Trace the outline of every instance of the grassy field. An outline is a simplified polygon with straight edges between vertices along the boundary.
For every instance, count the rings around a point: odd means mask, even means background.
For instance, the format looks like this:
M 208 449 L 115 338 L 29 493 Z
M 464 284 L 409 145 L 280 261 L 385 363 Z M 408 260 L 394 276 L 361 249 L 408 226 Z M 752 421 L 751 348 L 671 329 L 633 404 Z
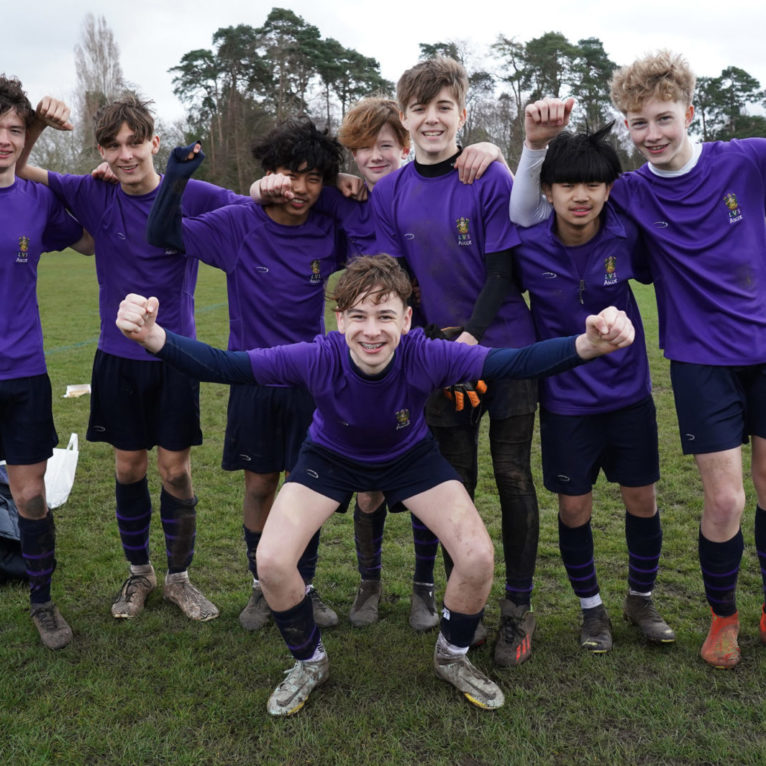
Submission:
M 542 488 L 537 450 L 534 457 L 541 508 L 541 534 L 534 600 L 538 623 L 532 660 L 517 669 L 494 669 L 490 644 L 473 652 L 473 661 L 502 684 L 507 706 L 495 713 L 480 712 L 434 675 L 430 662 L 435 634 L 414 635 L 407 625 L 412 556 L 409 522 L 404 516 L 389 517 L 384 548 L 384 593 L 381 622 L 366 630 L 352 629 L 346 619 L 357 581 L 351 515 L 336 515 L 324 529 L 316 586 L 341 615 L 341 624 L 323 635 L 333 665 L 331 679 L 295 718 L 275 721 L 266 714 L 265 701 L 291 661 L 273 624 L 254 636 L 243 631 L 236 620 L 250 590 L 241 537 L 241 478 L 219 470 L 227 392 L 224 386 L 203 385 L 202 404 L 205 444 L 193 452 L 195 487 L 200 499 L 197 552 L 191 576 L 222 610 L 219 620 L 194 625 L 154 592 L 140 618 L 127 622 L 112 620 L 108 606 L 126 574 L 114 516 L 112 449 L 84 441 L 89 398 L 62 399 L 67 384 L 88 382 L 98 331 L 97 290 L 93 260 L 71 254 L 46 256 L 40 270 L 40 296 L 57 426 L 63 444 L 71 431 L 79 433 L 81 449 L 76 483 L 68 503 L 56 512 L 59 565 L 54 578 L 54 597 L 74 629 L 74 642 L 57 654 L 42 648 L 28 615 L 27 594 L 22 586 L 0 587 L 0 764 L 23 766 L 50 764 L 442 764 L 473 766 L 497 764 L 766 764 L 766 710 L 763 699 L 766 651 L 757 640 L 761 585 L 753 543 L 751 493 L 743 527 L 746 544 L 740 587 L 742 664 L 734 671 L 713 671 L 697 657 L 709 623 L 696 554 L 701 492 L 693 462 L 681 456 L 666 364 L 657 349 L 652 290 L 637 289 L 647 325 L 659 418 L 663 477 L 659 487 L 666 545 L 655 598 L 679 637 L 674 647 L 648 647 L 620 618 L 627 571 L 623 511 L 615 488 L 599 483 L 593 525 L 602 594 L 613 619 L 615 646 L 609 655 L 593 656 L 578 648 L 578 609 L 558 554 L 555 499 Z M 228 329 L 223 275 L 203 267 L 196 297 L 200 338 L 224 346 Z M 499 542 L 499 511 L 486 454 L 476 502 L 494 539 Z M 493 636 L 502 592 L 501 556 L 498 551 L 495 584 L 486 612 Z M 164 563 L 159 520 L 151 529 L 155 564 Z M 155 469 L 149 475 L 156 503 L 160 490 Z M 443 576 L 437 567 L 437 590 L 443 590 Z

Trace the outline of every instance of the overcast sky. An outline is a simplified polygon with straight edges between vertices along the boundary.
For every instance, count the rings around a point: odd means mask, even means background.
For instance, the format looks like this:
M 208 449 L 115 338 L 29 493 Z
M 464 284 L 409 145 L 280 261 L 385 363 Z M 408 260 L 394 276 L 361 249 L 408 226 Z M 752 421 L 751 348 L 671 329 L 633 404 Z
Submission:
M 104 16 L 118 43 L 124 76 L 154 102 L 162 120 L 182 119 L 185 110 L 173 94 L 169 70 L 190 50 L 211 47 L 213 33 L 219 28 L 241 24 L 260 26 L 273 6 L 288 8 L 319 28 L 321 34 L 380 61 L 383 76 L 395 82 L 402 71 L 417 61 L 420 42 L 464 40 L 480 53 L 501 34 L 524 42 L 549 31 L 560 32 L 573 42 L 586 37 L 599 37 L 611 59 L 620 65 L 661 46 L 685 53 L 697 75 L 716 76 L 730 64 L 746 70 L 766 88 L 766 58 L 763 39 L 766 28 L 766 2 L 762 0 L 727 2 L 700 0 L 648 0 L 628 2 L 617 0 L 574 0 L 525 3 L 520 0 L 472 0 L 419 3 L 408 0 L 276 0 L 181 0 L 173 5 L 182 11 L 167 10 L 161 0 L 134 0 L 128 3 L 96 4 L 90 0 L 43 0 L 5 3 L 2 14 L 4 33 L 0 71 L 20 77 L 33 103 L 46 94 L 70 99 L 75 86 L 74 47 L 79 41 L 84 17 L 88 12 Z

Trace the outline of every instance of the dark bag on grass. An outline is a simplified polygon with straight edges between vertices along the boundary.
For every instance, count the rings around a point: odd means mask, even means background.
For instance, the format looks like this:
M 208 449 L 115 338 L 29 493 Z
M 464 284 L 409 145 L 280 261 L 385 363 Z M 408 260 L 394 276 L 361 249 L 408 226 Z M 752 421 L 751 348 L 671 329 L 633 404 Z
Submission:
M 0 584 L 10 579 L 27 580 L 26 567 L 21 554 L 20 537 L 18 522 L 18 513 L 10 491 L 6 469 L 4 465 L 0 465 Z

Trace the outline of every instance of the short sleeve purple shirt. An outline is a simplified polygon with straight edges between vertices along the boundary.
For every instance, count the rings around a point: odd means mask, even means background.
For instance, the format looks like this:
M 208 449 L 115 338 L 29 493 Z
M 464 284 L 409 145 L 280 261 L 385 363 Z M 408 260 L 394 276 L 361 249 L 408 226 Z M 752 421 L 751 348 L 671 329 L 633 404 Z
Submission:
M 38 264 L 42 252 L 64 249 L 82 237 L 82 226 L 69 215 L 50 189 L 43 185 L 17 178 L 11 186 L 0 189 L 0 379 L 5 380 L 44 374 L 46 369 L 43 347 L 43 337 L 36 293 Z
M 185 218 L 183 222 L 186 253 L 224 271 L 227 276 L 230 325 L 229 350 L 238 350 L 307 341 L 324 332 L 324 294 L 327 278 L 342 266 L 345 260 L 336 236 L 336 226 L 331 219 L 311 211 L 306 222 L 297 226 L 286 226 L 274 222 L 261 206 L 251 203 L 243 205 L 230 205 L 194 218 Z
M 364 463 L 372 463 L 397 458 L 428 434 L 424 414 L 425 402 L 433 390 L 460 380 L 478 379 L 490 349 L 480 346 L 426 340 L 422 330 L 416 329 L 404 336 L 386 373 L 379 379 L 364 378 L 354 369 L 343 334 L 332 332 L 309 343 L 248 351 L 254 376 L 262 384 L 304 385 L 312 394 L 317 406 L 308 434 L 313 441 L 342 455 Z
M 360 202 L 345 197 L 337 189 L 330 187 L 325 187 L 315 208 L 318 212 L 328 215 L 341 226 L 348 240 L 348 256 L 377 254 L 375 231 L 371 202 Z M 371 190 L 370 195 L 375 191 Z
M 145 238 L 146 221 L 158 190 L 142 195 L 128 195 L 118 185 L 97 181 L 90 176 L 62 175 L 50 172 L 49 177 L 50 188 L 74 213 L 94 238 L 101 324 L 98 346 L 104 352 L 124 358 L 140 360 L 157 360 L 139 346 L 123 336 L 114 323 L 120 301 L 130 292 L 156 297 L 161 301 L 165 325 L 175 332 L 194 337 L 194 294 L 198 263 L 175 251 L 149 245 Z M 183 199 L 183 212 L 188 215 L 196 215 L 242 199 L 232 192 L 201 181 L 191 180 L 188 185 Z
M 688 173 L 674 177 L 660 177 L 645 166 L 634 172 L 624 174 L 615 185 L 611 196 L 616 205 L 641 228 L 646 238 L 657 298 L 661 345 L 667 357 L 676 361 L 714 365 L 748 365 L 766 362 L 766 139 L 754 138 L 704 144 L 696 165 Z
M 519 243 L 518 231 L 508 218 L 508 203 L 512 182 L 509 170 L 494 162 L 481 178 L 470 185 L 460 183 L 456 172 L 432 178 L 420 175 L 412 163 L 378 181 L 372 199 L 378 250 L 404 259 L 419 283 L 421 291 L 421 309 L 426 320 L 442 327 L 467 325 L 486 278 L 485 255 L 514 247 Z M 534 331 L 528 308 L 515 287 L 506 298 L 482 338 L 482 343 L 495 347 L 521 347 L 533 341 Z
M 556 414 L 577 415 L 608 412 L 636 403 L 650 394 L 651 384 L 643 327 L 640 314 L 628 280 L 637 277 L 646 280 L 642 241 L 635 226 L 629 220 L 621 219 L 607 203 L 601 229 L 591 241 L 577 248 L 566 248 L 554 233 L 555 217 L 527 229 L 520 229 L 522 244 L 516 251 L 517 272 L 522 288 L 529 291 L 532 315 L 539 340 L 580 333 L 588 314 L 594 314 L 611 305 L 625 311 L 636 328 L 635 342 L 629 347 L 556 375 L 540 379 L 541 406 Z

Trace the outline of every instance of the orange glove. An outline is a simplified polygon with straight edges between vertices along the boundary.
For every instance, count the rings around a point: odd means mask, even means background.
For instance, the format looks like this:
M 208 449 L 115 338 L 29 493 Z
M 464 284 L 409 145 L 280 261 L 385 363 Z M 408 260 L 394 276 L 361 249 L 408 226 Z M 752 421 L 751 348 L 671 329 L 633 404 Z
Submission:
M 449 399 L 455 403 L 455 409 L 459 412 L 464 410 L 466 397 L 471 407 L 475 408 L 480 405 L 480 398 L 487 390 L 487 384 L 481 379 L 474 382 L 465 382 L 453 385 L 443 390 L 444 395 Z

